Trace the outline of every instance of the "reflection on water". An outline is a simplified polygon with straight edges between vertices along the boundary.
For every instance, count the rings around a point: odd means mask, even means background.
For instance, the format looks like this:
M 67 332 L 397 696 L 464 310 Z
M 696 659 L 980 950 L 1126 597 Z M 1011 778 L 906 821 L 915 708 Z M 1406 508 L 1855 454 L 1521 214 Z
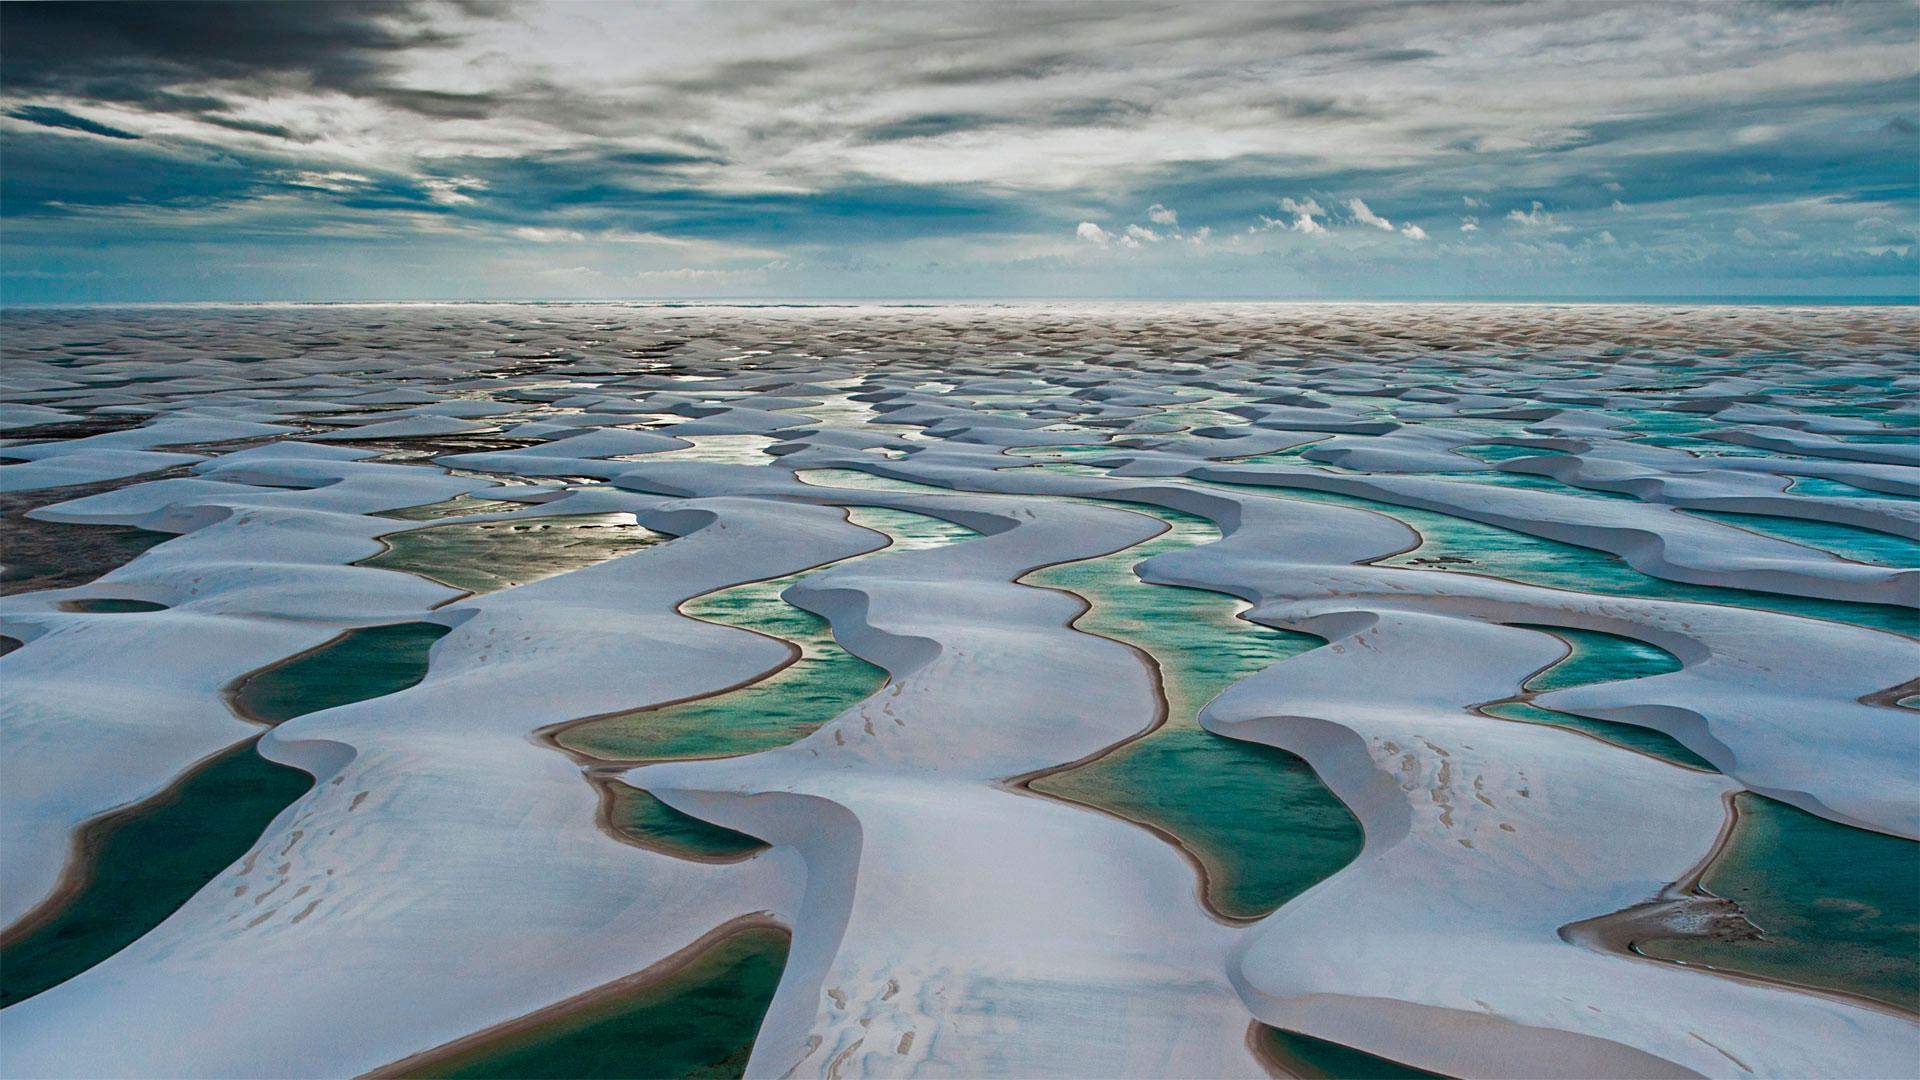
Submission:
M 32 591 L 83 585 L 128 563 L 155 546 L 175 538 L 173 534 L 126 526 L 45 522 L 18 514 L 0 514 L 0 533 L 6 536 L 5 548 L 0 550 L 0 596 Z
M 615 460 L 629 460 L 638 462 L 667 461 L 696 461 L 710 463 L 765 465 L 775 460 L 764 451 L 776 441 L 768 436 L 749 434 L 715 435 L 674 435 L 670 428 L 662 433 L 693 443 L 691 447 L 654 453 L 624 456 Z
M 505 513 L 525 509 L 527 504 L 485 499 L 472 495 L 461 495 L 449 500 L 379 513 L 374 516 L 398 520 L 430 520 L 474 514 L 486 514 Z
M 385 536 L 389 549 L 357 565 L 407 572 L 473 593 L 488 593 L 554 576 L 621 556 L 670 539 L 638 525 L 630 513 L 537 516 L 525 519 L 435 526 Z

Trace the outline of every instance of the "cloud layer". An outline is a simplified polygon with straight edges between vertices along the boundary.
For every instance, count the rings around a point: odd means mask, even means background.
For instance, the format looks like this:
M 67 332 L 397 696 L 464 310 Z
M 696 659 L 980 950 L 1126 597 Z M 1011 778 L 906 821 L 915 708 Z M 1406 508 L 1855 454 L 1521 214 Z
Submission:
M 1911 5 L 1371 4 L 496 5 L 484 3 L 10 4 L 0 8 L 0 146 L 8 300 L 719 295 L 1507 295 L 1541 293 L 1912 293 L 1919 266 L 1914 165 L 1920 154 L 1920 10 Z

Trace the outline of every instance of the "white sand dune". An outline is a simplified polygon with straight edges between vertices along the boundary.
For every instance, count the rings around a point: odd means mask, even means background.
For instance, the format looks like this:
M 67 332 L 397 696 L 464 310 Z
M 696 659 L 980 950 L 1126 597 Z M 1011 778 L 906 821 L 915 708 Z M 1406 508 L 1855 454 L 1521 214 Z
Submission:
M 112 312 L 7 318 L 22 351 L 0 370 L 0 519 L 33 546 L 28 574 L 108 524 L 175 534 L 84 584 L 1 589 L 0 660 L 0 925 L 18 924 L 75 872 L 74 830 L 168 788 L 196 763 L 257 734 L 225 701 L 235 680 L 359 627 L 418 621 L 448 626 L 417 686 L 288 720 L 260 737 L 260 753 L 317 777 L 238 860 L 132 945 L 0 1014 L 0 1075 L 326 1076 L 364 1073 L 488 1030 L 639 972 L 740 918 L 762 914 L 792 929 L 792 951 L 746 1067 L 749 1076 L 1257 1076 L 1268 1072 L 1248 1036 L 1263 1023 L 1454 1076 L 1903 1076 L 1920 1047 L 1920 1023 L 1890 1005 L 1616 952 L 1606 917 L 1670 895 L 1721 843 L 1731 795 L 1752 791 L 1849 828 L 1920 840 L 1920 744 L 1911 721 L 1917 649 L 1891 612 L 1920 608 L 1920 567 L 1872 564 L 1695 513 L 1726 511 L 1920 537 L 1913 314 L 1897 310 L 1314 307 L 522 308 L 271 309 L 168 314 L 176 331 L 156 338 Z M 1149 510 L 1207 518 L 1223 538 L 1141 561 L 1142 581 L 1244 600 L 1244 619 L 1328 641 L 1231 684 L 1198 717 L 1206 732 L 1298 754 L 1365 827 L 1360 857 L 1260 920 L 1210 915 L 1193 858 L 1148 827 L 1022 788 L 1020 778 L 1098 757 L 1164 719 L 1153 668 L 1128 644 L 1075 629 L 1082 598 L 1017 582 L 1035 569 L 1134 549 L 1166 528 Z M 767 849 L 732 862 L 685 859 L 613 836 L 584 765 L 541 735 L 576 720 L 729 692 L 801 655 L 778 638 L 680 613 L 692 597 L 803 572 L 782 597 L 826 619 L 842 649 L 885 670 L 886 685 L 789 744 L 741 756 L 618 765 L 620 777 L 687 815 L 761 838 Z M 614 513 L 672 539 L 481 597 L 363 562 L 409 529 Z M 1556 628 L 1618 634 L 1671 652 L 1680 669 L 1529 694 L 1538 707 L 1663 732 L 1714 767 L 1690 769 L 1587 733 L 1482 713 L 1569 653 Z M 1435 514 L 1612 555 L 1644 576 L 1633 596 L 1504 579 L 1500 563 L 1386 562 L 1422 541 L 1395 512 Z M 930 514 L 976 534 L 940 545 L 900 545 L 847 519 L 847 506 Z M 1749 590 L 1779 607 L 1833 600 L 1882 606 L 1851 623 L 1700 600 L 1660 582 Z M 1366 498 L 1378 511 L 1295 497 L 1306 491 Z M 148 601 L 163 611 L 98 611 L 101 600 Z

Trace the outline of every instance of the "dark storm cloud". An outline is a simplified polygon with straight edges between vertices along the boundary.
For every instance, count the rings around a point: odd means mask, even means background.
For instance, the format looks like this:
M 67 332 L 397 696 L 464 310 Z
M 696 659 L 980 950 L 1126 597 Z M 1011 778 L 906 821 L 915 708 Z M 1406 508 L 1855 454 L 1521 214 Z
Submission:
M 616 151 L 604 155 L 602 159 L 614 165 L 647 169 L 666 169 L 694 165 L 723 163 L 725 159 L 719 156 L 662 151 Z
M 214 114 L 199 117 L 204 122 L 228 130 L 292 141 L 309 141 L 311 140 L 282 125 L 252 121 Z
M 44 106 L 21 106 L 8 111 L 9 116 L 45 127 L 78 131 L 116 139 L 139 140 L 141 136 L 84 118 L 61 109 Z
M 1151 112 L 1151 108 L 1134 102 L 1112 99 L 1100 99 L 1071 103 L 1026 114 L 973 112 L 925 113 L 906 116 L 864 128 L 860 134 L 866 142 L 886 142 L 917 138 L 935 137 L 962 132 L 1006 128 L 1045 128 L 1117 126 L 1141 119 Z
M 450 106 L 446 101 L 387 85 L 383 78 L 408 50 L 451 43 L 453 36 L 428 26 L 411 4 L 371 2 L 343 3 L 284 0 L 233 3 L 180 0 L 173 2 L 8 3 L 0 6 L 0 33 L 7 45 L 0 57 L 0 84 L 11 93 L 56 93 L 79 99 L 116 102 L 164 112 L 214 112 L 227 106 L 220 97 L 179 95 L 168 88 L 184 83 L 212 81 L 267 84 L 291 82 L 363 96 L 386 98 L 402 109 L 417 106 L 431 115 Z
M 1385 63 L 1400 63 L 1437 58 L 1444 54 L 1429 49 L 1407 48 L 1374 51 L 1364 54 L 1363 58 L 1372 62 Z
M 389 87 L 380 87 L 376 95 L 387 104 L 426 116 L 441 119 L 484 119 L 501 110 L 503 99 L 501 95 L 484 93 L 462 93 Z
M 911 81 L 933 86 L 971 85 L 1011 81 L 1037 81 L 1059 73 L 1086 60 L 1070 54 L 1051 53 L 1012 61 L 968 63 L 937 66 L 930 69 L 914 71 L 908 77 Z
M 1380 110 L 1367 108 L 1331 97 L 1299 95 L 1278 97 L 1270 101 L 1256 103 L 1255 107 L 1282 118 L 1310 120 L 1335 120 L 1374 117 L 1381 115 Z
M 1145 118 L 1154 111 L 1151 106 L 1132 101 L 1115 99 L 1099 99 L 1071 103 L 1048 110 L 1039 118 L 1043 127 L 1097 127 L 1121 125 Z
M 428 30 L 407 26 L 409 9 L 406 5 L 375 3 L 343 4 L 290 0 L 272 3 L 180 2 L 91 2 L 3 5 L 0 20 L 8 46 L 0 65 L 6 83 L 13 89 L 64 89 L 101 84 L 104 79 L 137 77 L 230 78 L 299 72 L 329 87 L 350 85 L 382 70 L 382 58 L 441 39 Z
M 665 79 L 650 83 L 655 89 L 695 96 L 733 93 L 741 88 L 777 83 L 785 77 L 807 73 L 817 64 L 813 58 L 778 59 L 758 58 L 712 64 L 697 72 Z

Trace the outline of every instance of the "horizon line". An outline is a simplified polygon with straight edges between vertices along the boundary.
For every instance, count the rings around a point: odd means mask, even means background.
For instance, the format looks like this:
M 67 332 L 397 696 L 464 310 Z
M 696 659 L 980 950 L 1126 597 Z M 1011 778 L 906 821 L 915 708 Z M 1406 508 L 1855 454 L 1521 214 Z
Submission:
M 1459 297 L 1414 294 L 1403 296 L 1353 297 L 1140 297 L 1114 296 L 1038 297 L 1031 296 L 787 297 L 732 297 L 710 296 L 597 298 L 513 297 L 473 298 L 233 299 L 0 302 L 0 311 L 154 308 L 543 305 L 578 306 L 608 305 L 643 307 L 709 306 L 726 307 L 832 307 L 843 306 L 922 307 L 1071 304 L 1219 304 L 1297 306 L 1360 305 L 1486 306 L 1659 306 L 1920 307 L 1920 294 L 1573 294 L 1565 295 L 1535 294 Z

